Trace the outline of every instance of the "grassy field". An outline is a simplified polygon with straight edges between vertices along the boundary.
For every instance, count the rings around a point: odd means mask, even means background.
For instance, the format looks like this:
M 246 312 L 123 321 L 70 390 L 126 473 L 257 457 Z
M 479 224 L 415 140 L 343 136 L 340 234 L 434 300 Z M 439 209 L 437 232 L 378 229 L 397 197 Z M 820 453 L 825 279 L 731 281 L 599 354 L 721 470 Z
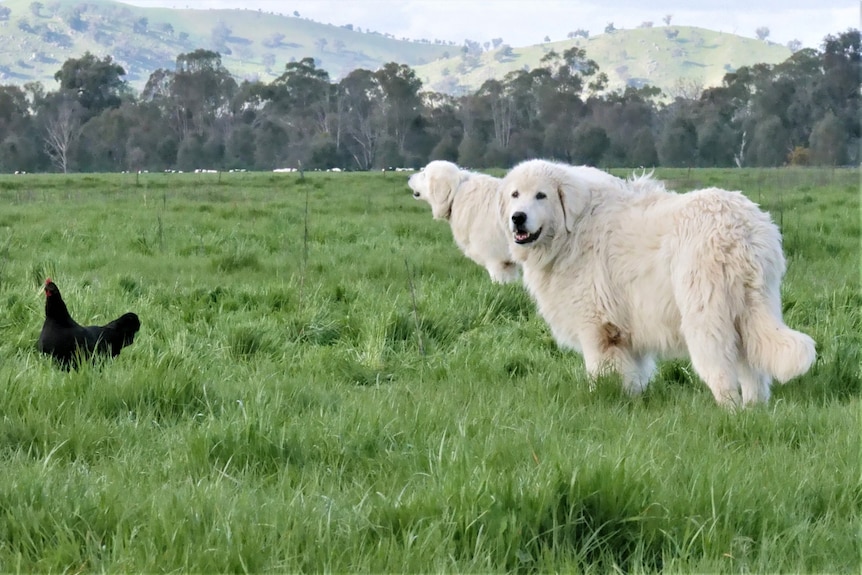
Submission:
M 810 373 L 774 390 L 771 404 L 734 414 L 721 410 L 686 363 L 665 363 L 644 398 L 628 399 L 611 380 L 590 393 L 579 355 L 558 350 L 520 285 L 493 286 L 482 269 L 459 255 L 446 225 L 432 220 L 428 206 L 410 198 L 404 174 L 176 174 L 0 176 L 0 572 L 60 572 L 407 572 L 788 572 L 859 573 L 860 507 L 860 201 L 858 171 L 788 170 L 659 170 L 680 191 L 711 185 L 743 190 L 772 213 L 783 229 L 789 268 L 783 291 L 786 322 L 816 338 L 820 357 Z M 74 318 L 95 324 L 135 310 L 144 322 L 137 341 L 117 358 L 67 374 L 33 349 L 45 313 L 40 288 L 47 275 L 57 282 Z

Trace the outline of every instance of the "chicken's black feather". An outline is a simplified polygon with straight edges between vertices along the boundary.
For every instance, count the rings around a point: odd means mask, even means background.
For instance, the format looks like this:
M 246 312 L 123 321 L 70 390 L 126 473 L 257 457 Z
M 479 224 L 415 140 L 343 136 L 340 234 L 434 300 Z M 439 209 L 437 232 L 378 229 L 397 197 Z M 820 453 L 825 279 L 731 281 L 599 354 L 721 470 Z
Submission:
M 44 289 L 46 297 L 45 312 L 45 320 L 39 337 L 37 346 L 40 352 L 50 355 L 62 366 L 66 368 L 76 364 L 81 358 L 88 358 L 100 354 L 117 356 L 124 347 L 133 343 L 135 336 L 141 325 L 137 315 L 130 312 L 103 326 L 81 326 L 71 317 L 58 288 L 49 278 L 45 283 Z

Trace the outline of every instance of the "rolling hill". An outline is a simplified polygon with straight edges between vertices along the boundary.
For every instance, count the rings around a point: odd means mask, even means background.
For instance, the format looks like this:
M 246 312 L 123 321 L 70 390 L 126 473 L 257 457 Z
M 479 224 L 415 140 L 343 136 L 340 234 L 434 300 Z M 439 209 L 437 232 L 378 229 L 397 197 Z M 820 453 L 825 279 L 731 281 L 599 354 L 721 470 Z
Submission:
M 698 28 L 677 26 L 618 30 L 588 38 L 578 38 L 538 45 L 486 51 L 468 65 L 462 61 L 460 45 L 407 41 L 387 34 L 319 23 L 303 18 L 251 10 L 197 10 L 135 7 L 110 0 L 0 0 L 0 83 L 17 84 L 39 80 L 50 90 L 56 85 L 52 77 L 65 60 L 91 52 L 100 57 L 110 55 L 127 70 L 126 78 L 133 87 L 141 89 L 154 69 L 173 69 L 176 55 L 206 47 L 222 54 L 223 64 L 239 79 L 258 79 L 267 82 L 279 76 L 287 62 L 310 56 L 336 80 L 357 68 L 375 69 L 387 62 L 405 63 L 413 67 L 427 89 L 456 94 L 475 90 L 488 78 L 501 78 L 513 69 L 539 67 L 541 58 L 552 49 L 559 53 L 574 45 L 585 49 L 588 57 L 594 59 L 609 78 L 611 89 L 649 83 L 670 94 L 686 85 L 718 85 L 725 73 L 747 64 L 781 62 L 792 53 L 784 46 Z
M 53 75 L 68 58 L 79 57 L 87 50 L 100 57 L 110 55 L 126 69 L 128 81 L 137 88 L 143 87 L 152 71 L 160 67 L 172 69 L 177 55 L 200 48 L 221 52 L 223 64 L 238 78 L 257 78 L 268 81 L 280 75 L 289 60 L 311 56 L 335 79 L 357 68 L 375 69 L 386 62 L 395 61 L 413 66 L 432 61 L 458 48 L 439 44 L 403 41 L 380 33 L 361 32 L 349 28 L 324 24 L 300 18 L 250 10 L 197 10 L 136 7 L 108 0 L 46 0 L 40 3 L 29 0 L 5 0 L 0 3 L 0 12 L 9 11 L 5 18 L 0 13 L 0 83 L 21 83 L 40 79 L 50 89 L 54 84 Z
M 463 65 L 461 55 L 414 67 L 426 87 L 439 91 L 456 94 L 475 91 L 488 78 L 500 79 L 513 70 L 539 67 L 543 56 L 552 50 L 560 54 L 574 45 L 585 50 L 587 56 L 598 63 L 601 71 L 607 74 L 611 90 L 648 84 L 661 88 L 666 95 L 698 85 L 705 87 L 719 85 L 725 74 L 740 67 L 760 63 L 778 64 L 791 56 L 791 51 L 785 46 L 695 27 L 674 26 L 620 30 L 587 38 L 578 38 L 512 49 L 507 56 L 504 46 L 482 53 L 476 66 Z

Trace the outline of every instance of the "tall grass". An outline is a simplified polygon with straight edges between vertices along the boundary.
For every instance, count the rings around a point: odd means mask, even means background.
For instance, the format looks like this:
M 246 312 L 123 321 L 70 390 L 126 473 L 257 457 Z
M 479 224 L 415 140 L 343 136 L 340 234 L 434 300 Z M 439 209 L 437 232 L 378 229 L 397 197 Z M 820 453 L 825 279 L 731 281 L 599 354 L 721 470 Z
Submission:
M 579 356 L 559 350 L 520 285 L 493 286 L 484 271 L 459 254 L 446 225 L 433 221 L 426 205 L 411 199 L 401 174 L 282 174 L 50 176 L 0 177 L 0 458 L 0 571 L 372 572 L 425 571 L 492 572 L 859 572 L 860 446 L 860 258 L 858 173 L 838 170 L 663 170 L 656 173 L 682 191 L 712 185 L 743 190 L 781 222 L 789 268 L 783 291 L 785 320 L 817 339 L 819 358 L 810 373 L 774 390 L 771 404 L 732 414 L 721 410 L 685 362 L 665 362 L 645 397 L 629 399 L 611 378 L 590 392 Z M 117 358 L 63 373 L 33 349 L 44 314 L 40 285 L 48 274 L 58 283 L 74 317 L 87 324 L 108 321 L 126 311 L 138 312 L 144 325 L 135 343 Z

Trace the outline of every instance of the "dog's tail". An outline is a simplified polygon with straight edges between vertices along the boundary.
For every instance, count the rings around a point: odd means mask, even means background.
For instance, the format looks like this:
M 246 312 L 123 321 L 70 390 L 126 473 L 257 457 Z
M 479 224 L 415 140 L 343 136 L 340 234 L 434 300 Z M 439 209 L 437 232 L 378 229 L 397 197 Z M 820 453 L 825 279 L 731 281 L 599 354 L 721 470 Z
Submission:
M 815 342 L 809 335 L 790 329 L 767 304 L 763 302 L 745 311 L 741 319 L 741 335 L 747 358 L 752 366 L 771 375 L 780 383 L 784 383 L 807 372 L 816 359 Z

